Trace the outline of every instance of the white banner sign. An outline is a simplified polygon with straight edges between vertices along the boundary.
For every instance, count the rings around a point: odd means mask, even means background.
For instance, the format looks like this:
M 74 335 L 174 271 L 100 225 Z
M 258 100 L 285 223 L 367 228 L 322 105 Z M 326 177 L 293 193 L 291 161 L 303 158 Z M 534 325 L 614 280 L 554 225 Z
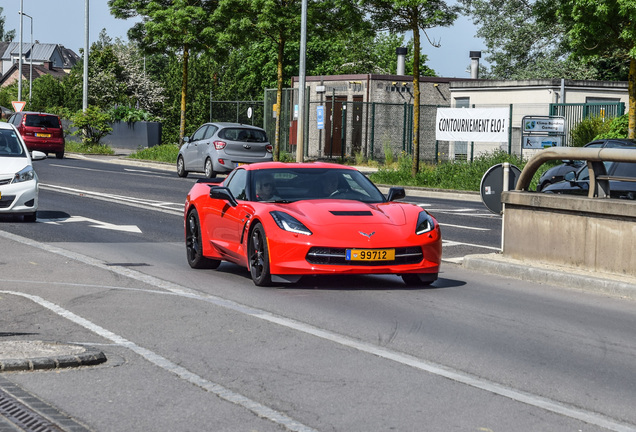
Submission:
M 499 142 L 508 142 L 509 108 L 438 108 L 436 120 L 436 140 L 447 141 Z

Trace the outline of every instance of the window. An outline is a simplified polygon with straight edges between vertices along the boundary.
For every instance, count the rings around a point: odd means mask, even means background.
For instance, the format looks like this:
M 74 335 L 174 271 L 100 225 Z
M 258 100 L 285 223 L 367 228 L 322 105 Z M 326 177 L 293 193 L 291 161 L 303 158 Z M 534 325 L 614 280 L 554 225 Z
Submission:
M 618 177 L 629 177 L 636 178 L 636 163 L 628 163 L 625 162 L 621 163 L 617 163 L 613 176 Z
M 243 169 L 237 169 L 234 173 L 228 182 L 227 186 L 237 200 L 247 200 L 246 189 L 247 172 Z
M 201 127 L 193 134 L 193 135 L 191 139 L 193 141 L 197 141 L 203 139 L 204 139 L 206 131 L 208 127 L 209 126 L 205 125 Z

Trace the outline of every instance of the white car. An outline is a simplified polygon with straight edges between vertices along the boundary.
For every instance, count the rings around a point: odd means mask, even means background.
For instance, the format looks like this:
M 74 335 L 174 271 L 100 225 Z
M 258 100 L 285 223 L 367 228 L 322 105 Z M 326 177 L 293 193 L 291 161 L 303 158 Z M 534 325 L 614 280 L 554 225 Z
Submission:
M 32 166 L 32 160 L 40 160 L 48 157 L 43 152 L 35 151 L 30 154 L 18 131 L 12 124 L 0 122 L 0 214 L 22 215 L 25 221 L 32 222 L 36 221 L 36 213 L 38 205 L 38 178 Z

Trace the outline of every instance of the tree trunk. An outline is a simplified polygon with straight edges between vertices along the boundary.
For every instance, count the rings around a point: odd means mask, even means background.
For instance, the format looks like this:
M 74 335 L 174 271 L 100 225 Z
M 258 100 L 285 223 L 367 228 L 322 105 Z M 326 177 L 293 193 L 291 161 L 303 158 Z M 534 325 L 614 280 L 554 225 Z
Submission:
M 413 118 L 413 151 L 412 172 L 412 176 L 415 177 L 419 170 L 419 157 L 420 149 L 419 130 L 420 96 L 419 74 L 420 48 L 420 40 L 419 27 L 416 23 L 413 28 L 413 59 L 414 57 L 413 66 Z
M 282 104 L 283 78 L 283 57 L 285 41 L 284 37 L 280 34 L 278 45 L 277 72 L 277 84 L 276 107 L 275 135 L 274 148 L 274 161 L 280 161 L 280 139 Z
M 628 81 L 628 97 L 629 95 L 628 104 L 629 108 L 628 119 L 628 138 L 632 139 L 636 138 L 636 59 L 632 57 L 630 60 L 629 74 Z
M 186 43 L 183 48 L 183 58 L 182 75 L 181 98 L 180 117 L 179 140 L 179 146 L 183 146 L 183 139 L 185 135 L 186 115 L 186 99 L 187 95 L 188 73 L 189 47 Z

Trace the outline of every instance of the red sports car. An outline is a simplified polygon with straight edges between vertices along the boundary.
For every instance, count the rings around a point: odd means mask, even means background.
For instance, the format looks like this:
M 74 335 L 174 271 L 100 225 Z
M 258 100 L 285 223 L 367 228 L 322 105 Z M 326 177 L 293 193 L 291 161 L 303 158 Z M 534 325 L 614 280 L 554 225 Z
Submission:
M 248 269 L 255 284 L 259 286 L 298 281 L 303 275 L 348 274 L 398 274 L 409 285 L 429 285 L 437 279 L 441 259 L 442 243 L 439 224 L 429 213 L 416 205 L 394 201 L 405 196 L 404 188 L 391 188 L 386 198 L 359 170 L 346 166 L 324 163 L 292 163 L 266 162 L 237 167 L 226 179 L 202 179 L 191 188 L 185 203 L 185 239 L 188 263 L 193 268 L 217 268 L 222 260 L 235 263 Z

